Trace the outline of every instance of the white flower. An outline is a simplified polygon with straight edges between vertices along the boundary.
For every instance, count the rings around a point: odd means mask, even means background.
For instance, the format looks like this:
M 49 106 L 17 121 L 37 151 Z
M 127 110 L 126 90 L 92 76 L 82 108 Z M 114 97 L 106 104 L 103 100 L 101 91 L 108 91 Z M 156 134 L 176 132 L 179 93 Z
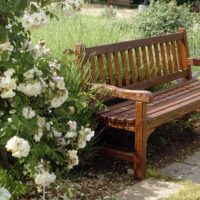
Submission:
M 93 131 L 89 128 L 87 128 L 81 127 L 81 130 L 79 132 L 78 144 L 78 148 L 81 149 L 85 148 L 86 144 L 86 142 L 91 140 L 91 139 L 94 135 L 95 132 Z
M 36 68 L 32 68 L 34 69 L 31 69 L 24 73 L 23 76 L 26 78 L 24 79 L 28 79 L 26 80 L 34 78 L 34 75 L 38 76 L 36 77 L 41 77 L 43 75 L 42 71 L 41 71 Z
M 34 109 L 33 111 L 31 107 L 24 107 L 22 111 L 22 114 L 25 119 L 30 119 L 34 117 L 35 117 L 35 114 L 36 116 Z
M 23 49 L 25 49 L 27 51 L 32 51 L 33 49 L 33 45 L 31 40 L 26 40 L 23 45 Z
M 36 13 L 31 14 L 27 13 L 22 17 L 22 26 L 26 29 L 30 31 L 34 29 L 35 29 L 45 26 L 47 22 L 47 18 L 44 12 L 38 12 Z
M 41 95 L 42 89 L 42 84 L 39 82 L 33 82 L 35 83 L 30 83 L 26 84 L 22 83 L 18 85 L 17 90 L 23 93 L 28 96 L 33 96 L 37 97 L 40 93 Z
M 60 70 L 60 64 L 58 64 L 58 60 L 54 59 L 53 61 L 49 62 L 49 66 L 50 68 L 54 68 Z
M 41 138 L 43 135 L 43 133 L 41 129 L 38 129 L 38 133 L 36 134 L 34 134 L 34 138 L 35 142 L 40 142 Z
M 38 116 L 37 119 L 37 124 L 39 128 L 44 128 L 45 126 L 45 122 L 46 124 L 45 118 L 43 117 Z
M 56 108 L 60 107 L 67 99 L 68 97 L 68 93 L 67 89 L 66 89 L 62 91 L 57 95 L 59 96 L 54 97 L 51 101 L 51 107 Z
M 19 158 L 23 157 L 27 157 L 30 151 L 30 146 L 28 142 L 29 141 L 27 141 L 22 138 L 15 136 L 13 137 L 7 142 L 6 147 L 7 151 L 10 151 L 11 152 L 13 157 Z
M 1 96 L 3 99 L 6 98 L 13 98 L 14 97 L 16 93 L 11 90 L 7 91 L 2 92 Z
M 66 88 L 65 89 L 64 77 L 56 76 L 57 77 L 53 77 L 54 82 L 56 83 L 56 87 L 61 90 L 65 90 Z
M 36 184 L 40 186 L 45 187 L 49 186 L 50 184 L 55 182 L 56 178 L 56 175 L 54 173 L 50 173 L 47 171 L 43 170 L 43 171 L 37 174 L 36 175 L 34 180 Z
M 24 79 L 29 79 L 34 78 L 34 74 L 35 70 L 33 69 L 31 69 L 27 71 L 22 75 L 26 78 Z
M 68 153 L 69 158 L 68 165 L 68 169 L 71 169 L 75 166 L 79 164 L 79 160 L 77 154 L 77 150 L 69 150 Z
M 54 136 L 58 138 L 62 136 L 62 132 L 60 132 L 55 129 L 53 129 L 53 132 Z
M 77 132 L 75 131 L 68 131 L 66 135 L 65 134 L 65 138 L 72 138 L 77 137 Z
M 5 88 L 3 89 L 11 90 L 16 89 L 16 80 L 9 77 L 1 77 L 0 80 L 0 88 Z
M 8 70 L 4 73 L 8 76 L 4 77 L 0 77 L 0 85 L 1 97 L 4 98 L 11 98 L 15 96 L 15 92 L 12 91 L 15 90 L 17 86 L 16 84 L 16 80 L 10 77 L 11 73 L 12 74 L 11 70 Z
M 47 131 L 50 131 L 51 127 L 51 123 L 49 121 L 48 123 L 47 121 L 46 126 Z
M 70 130 L 76 130 L 77 128 L 77 122 L 75 121 L 71 121 L 71 119 L 68 123 L 68 124 L 70 128 Z
M 0 199 L 3 200 L 9 200 L 11 198 L 11 194 L 10 193 L 6 188 L 2 187 L 0 189 Z
M 4 76 L 7 77 L 12 77 L 12 76 L 15 72 L 15 70 L 11 68 L 10 68 L 4 72 Z
M 96 133 L 89 128 L 85 128 L 86 136 L 86 141 L 90 141 L 93 136 L 94 138 L 94 133 Z
M 7 42 L 0 44 L 0 51 L 11 51 L 9 52 L 13 51 L 14 48 L 13 47 L 8 40 Z
M 69 114 L 72 115 L 75 113 L 75 108 L 72 106 L 70 106 L 69 109 Z
M 45 42 L 42 40 L 41 39 L 37 45 L 36 44 L 33 50 L 34 56 L 35 58 L 44 57 L 42 56 L 47 56 L 50 52 L 51 50 L 50 49 L 45 47 Z

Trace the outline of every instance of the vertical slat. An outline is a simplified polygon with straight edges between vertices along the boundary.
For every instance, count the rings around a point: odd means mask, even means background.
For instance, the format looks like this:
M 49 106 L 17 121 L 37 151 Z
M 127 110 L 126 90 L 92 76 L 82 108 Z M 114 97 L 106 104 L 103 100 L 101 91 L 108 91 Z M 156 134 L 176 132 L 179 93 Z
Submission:
M 129 49 L 128 51 L 128 55 L 129 65 L 131 73 L 132 83 L 135 83 L 136 81 L 135 73 L 134 69 L 133 54 L 132 49 Z
M 183 69 L 183 65 L 181 51 L 181 41 L 179 40 L 178 39 L 177 44 L 178 57 L 179 65 L 179 69 L 183 70 L 181 69 Z
M 171 47 L 170 42 L 167 42 L 166 44 L 167 58 L 168 67 L 169 73 L 172 73 L 173 72 L 172 67 L 171 50 L 170 52 Z
M 143 70 L 141 64 L 141 59 L 140 55 L 139 48 L 135 48 L 135 52 L 136 60 L 137 69 L 138 73 L 139 81 L 142 81 L 143 79 L 143 72 L 142 74 Z
M 152 46 L 148 46 L 149 60 L 149 67 L 150 75 L 151 77 L 155 77 L 155 69 L 153 57 L 153 53 Z
M 107 53 L 106 56 L 107 65 L 108 69 L 108 73 L 111 86 L 112 85 L 114 85 L 113 74 L 112 68 L 111 57 L 109 53 Z
M 188 70 L 188 76 L 185 78 L 190 79 L 192 78 L 192 74 L 191 67 L 192 66 L 188 65 L 187 59 L 189 56 L 189 51 L 187 37 L 186 30 L 182 28 L 181 28 L 177 31 L 183 34 L 183 39 L 182 39 L 180 44 L 181 46 L 180 45 L 181 49 L 181 53 L 182 59 L 183 69 Z
M 122 61 L 122 65 L 124 70 L 125 81 L 127 86 L 129 85 L 129 80 L 127 66 L 126 55 L 124 51 L 122 51 L 121 54 Z
M 75 47 L 75 53 L 77 57 L 77 64 L 81 66 L 82 67 L 84 63 L 83 64 L 84 60 L 84 55 L 85 45 L 81 44 L 76 44 Z
M 142 51 L 143 65 L 145 69 L 145 77 L 148 81 L 149 77 L 149 72 L 147 60 L 146 47 L 144 47 L 146 46 L 142 47 Z
M 98 60 L 100 75 L 101 79 L 103 83 L 106 83 L 105 74 L 103 62 L 103 58 L 102 55 L 99 55 L 97 56 Z
M 174 42 L 170 43 L 172 44 L 172 53 L 174 68 L 174 72 L 177 72 L 178 71 L 178 67 L 177 56 L 176 47 L 176 43 Z
M 162 64 L 163 74 L 166 75 L 167 73 L 166 62 L 164 49 L 164 45 L 162 42 L 160 45 L 161 59 Z
M 115 66 L 116 68 L 116 72 L 118 84 L 119 87 L 122 87 L 122 83 L 120 69 L 119 60 L 118 56 L 118 52 L 115 52 L 113 53 Z
M 97 82 L 97 74 L 96 67 L 94 59 L 94 56 L 92 56 L 91 60 L 90 63 L 91 61 L 92 73 L 92 80 L 93 82 Z
M 154 45 L 155 55 L 155 59 L 157 72 L 157 76 L 161 76 L 161 69 L 159 60 L 160 56 L 159 55 L 158 44 L 156 44 Z

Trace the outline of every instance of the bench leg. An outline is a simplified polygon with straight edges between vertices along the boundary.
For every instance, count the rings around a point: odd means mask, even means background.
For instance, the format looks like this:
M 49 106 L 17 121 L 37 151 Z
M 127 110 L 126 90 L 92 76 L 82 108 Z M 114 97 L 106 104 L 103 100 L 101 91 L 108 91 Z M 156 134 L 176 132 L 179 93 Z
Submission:
M 141 180 L 145 178 L 146 172 L 146 161 L 147 143 L 147 138 L 144 136 L 146 135 L 145 131 L 139 131 L 135 133 L 135 152 L 134 169 L 134 175 L 135 179 Z
M 135 148 L 134 171 L 134 175 L 135 179 L 144 179 L 146 174 L 146 159 L 147 143 L 147 139 L 148 139 L 145 121 L 146 109 L 146 103 L 138 102 L 136 102 L 136 115 L 135 134 Z

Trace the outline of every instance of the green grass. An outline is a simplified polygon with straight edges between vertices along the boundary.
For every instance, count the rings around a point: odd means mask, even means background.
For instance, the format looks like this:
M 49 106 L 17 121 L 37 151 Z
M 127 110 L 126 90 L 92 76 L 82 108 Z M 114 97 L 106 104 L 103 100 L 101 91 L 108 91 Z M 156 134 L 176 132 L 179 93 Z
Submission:
M 66 49 L 74 49 L 76 43 L 81 43 L 87 46 L 92 46 L 105 44 L 128 40 L 135 39 L 140 37 L 135 28 L 134 22 L 134 18 L 124 19 L 114 18 L 116 19 L 110 19 L 88 15 L 78 14 L 70 17 L 65 14 L 59 10 L 55 10 L 59 20 L 55 19 L 50 20 L 47 26 L 42 29 L 37 30 L 33 32 L 32 37 L 33 42 L 36 44 L 40 39 L 44 39 L 47 47 L 51 48 L 52 55 L 59 58 L 63 55 L 62 52 Z M 190 33 L 189 31 L 188 38 L 190 51 L 190 55 L 196 57 L 200 56 L 200 33 Z M 193 68 L 193 72 L 199 72 L 200 68 Z
M 186 182 L 181 182 L 179 183 L 183 185 L 183 189 L 181 189 L 178 193 L 173 195 L 166 199 L 167 200 L 200 200 L 200 184 L 196 184 L 189 181 L 184 181 Z
M 184 181 L 171 178 L 172 177 L 165 176 L 159 173 L 159 171 L 149 168 L 147 171 L 147 178 L 150 178 L 157 179 L 169 182 L 174 182 L 179 184 L 183 186 L 183 188 L 177 193 L 170 196 L 169 198 L 165 199 L 166 200 L 200 200 L 200 184 L 197 184 L 190 181 Z
M 98 45 L 133 39 L 137 38 L 137 34 L 134 30 L 133 24 L 131 19 L 107 19 L 99 17 L 89 16 L 79 14 L 75 16 L 69 17 L 63 13 L 59 12 L 57 13 L 59 20 L 55 19 L 49 21 L 48 25 L 42 29 L 37 30 L 33 32 L 32 37 L 33 42 L 36 43 L 41 39 L 44 39 L 47 45 L 51 49 L 54 56 L 59 57 L 61 56 L 64 49 L 69 48 L 74 48 L 75 44 L 80 43 L 90 46 Z

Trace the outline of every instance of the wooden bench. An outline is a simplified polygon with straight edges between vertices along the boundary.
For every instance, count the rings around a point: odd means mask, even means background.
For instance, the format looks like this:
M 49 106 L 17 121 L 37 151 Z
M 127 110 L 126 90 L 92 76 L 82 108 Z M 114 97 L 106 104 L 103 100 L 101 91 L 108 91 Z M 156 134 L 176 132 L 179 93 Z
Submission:
M 102 125 L 133 132 L 135 140 L 134 145 L 134 153 L 121 151 L 109 148 L 105 148 L 103 152 L 108 155 L 134 163 L 135 178 L 142 179 L 145 177 L 146 169 L 146 161 L 147 141 L 151 133 L 159 126 L 174 119 L 197 110 L 200 108 L 200 82 L 196 79 L 192 78 L 191 66 L 200 66 L 200 59 L 196 59 L 190 58 L 188 48 L 186 31 L 180 28 L 177 33 L 154 37 L 99 46 L 86 48 L 82 45 L 76 45 L 76 51 L 79 61 L 84 58 L 83 62 L 90 62 L 92 71 L 92 82 L 95 83 L 109 91 L 111 96 L 119 98 L 126 99 L 126 101 L 112 105 L 98 112 L 99 121 Z M 153 93 L 147 90 L 152 87 L 171 82 L 174 81 L 174 85 Z
M 113 5 L 126 6 L 131 7 L 133 5 L 134 1 L 132 0 L 108 0 L 108 5 Z

